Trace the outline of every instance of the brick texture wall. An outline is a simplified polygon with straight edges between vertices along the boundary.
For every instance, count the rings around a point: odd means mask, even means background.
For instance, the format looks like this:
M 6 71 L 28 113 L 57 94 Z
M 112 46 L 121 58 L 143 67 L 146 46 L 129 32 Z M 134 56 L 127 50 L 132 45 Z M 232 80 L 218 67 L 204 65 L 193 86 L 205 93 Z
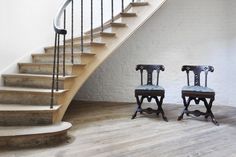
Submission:
M 234 96 L 236 92 L 236 11 L 236 0 L 168 0 L 161 9 L 152 16 L 145 25 L 142 26 L 138 31 L 101 65 L 85 84 L 81 90 L 77 94 L 76 99 L 99 101 L 107 101 L 134 102 L 134 89 L 140 82 L 139 73 L 135 71 L 135 65 L 140 63 L 151 64 L 165 64 L 166 70 L 160 74 L 160 83 L 166 90 L 166 94 L 165 103 L 182 103 L 180 91 L 182 86 L 186 85 L 186 74 L 180 71 L 183 64 L 207 64 L 212 65 L 216 68 L 214 73 L 209 74 L 209 87 L 215 89 L 216 93 L 216 99 L 215 104 L 236 106 L 236 100 Z

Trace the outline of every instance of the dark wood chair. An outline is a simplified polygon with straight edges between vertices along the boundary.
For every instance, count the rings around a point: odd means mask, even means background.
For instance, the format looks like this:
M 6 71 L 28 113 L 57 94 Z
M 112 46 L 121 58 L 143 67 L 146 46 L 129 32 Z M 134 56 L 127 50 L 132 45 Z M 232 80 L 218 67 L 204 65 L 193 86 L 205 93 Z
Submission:
M 214 90 L 207 87 L 207 80 L 208 72 L 213 72 L 214 70 L 215 69 L 211 66 L 193 66 L 185 65 L 182 67 L 182 71 L 186 71 L 187 75 L 187 86 L 184 86 L 182 89 L 182 97 L 185 108 L 184 109 L 180 116 L 179 115 L 178 120 L 182 120 L 183 119 L 183 115 L 185 114 L 188 116 L 191 114 L 197 117 L 204 115 L 206 119 L 209 117 L 210 117 L 212 121 L 215 125 L 219 125 L 219 123 L 217 122 L 211 109 L 212 108 L 212 104 L 215 99 L 215 94 Z M 204 101 L 203 102 L 206 108 L 206 112 L 202 112 L 198 110 L 192 111 L 190 111 L 188 110 L 190 103 L 193 99 L 196 104 L 199 104 L 200 101 Z M 205 74 L 205 86 L 201 86 L 200 81 L 200 76 L 201 72 L 204 72 Z M 195 85 L 191 86 L 190 83 L 189 72 L 191 71 L 192 71 L 194 75 L 194 84 Z M 209 101 L 206 100 L 209 99 Z
M 159 75 L 160 71 L 164 71 L 164 66 L 162 65 L 137 65 L 136 67 L 136 71 L 138 71 L 139 70 L 141 74 L 141 85 L 136 88 L 135 91 L 135 95 L 138 107 L 132 117 L 133 120 L 136 116 L 138 111 L 141 115 L 144 111 L 145 112 L 149 114 L 156 113 L 158 116 L 160 112 L 162 114 L 162 118 L 166 121 L 168 121 L 166 117 L 162 108 L 162 105 L 165 94 L 165 92 L 164 88 L 158 85 L 159 83 Z M 155 99 L 156 102 L 158 107 L 157 110 L 151 109 L 153 108 L 142 109 L 141 104 L 142 106 L 143 101 L 145 98 L 149 101 L 147 102 L 151 102 L 152 99 Z M 144 69 L 147 73 L 147 84 L 143 85 L 143 73 Z M 153 72 L 156 71 L 157 73 L 157 78 L 156 83 L 154 86 L 153 81 Z

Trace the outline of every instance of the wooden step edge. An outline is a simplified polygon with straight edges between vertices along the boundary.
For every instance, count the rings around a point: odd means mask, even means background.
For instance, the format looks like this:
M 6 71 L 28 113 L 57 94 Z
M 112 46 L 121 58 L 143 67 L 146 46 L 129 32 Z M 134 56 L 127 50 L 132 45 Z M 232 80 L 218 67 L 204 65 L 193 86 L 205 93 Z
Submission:
M 0 127 L 0 149 L 12 149 L 25 148 L 54 145 L 57 144 L 66 142 L 68 139 L 67 133 L 68 131 L 72 126 L 72 124 L 67 122 L 61 122 L 50 125 L 36 126 L 17 126 Z
M 25 74 L 18 73 L 14 74 L 2 74 L 2 76 L 4 79 L 7 78 L 47 78 L 51 79 L 52 77 L 52 75 L 48 75 L 32 74 Z M 62 76 L 64 75 L 59 75 L 59 80 L 64 80 L 79 77 L 76 75 L 70 75 Z
M 53 64 L 51 63 L 18 63 L 18 66 L 53 66 Z M 69 63 L 71 64 L 66 63 L 65 66 L 79 66 L 83 67 L 87 65 L 83 63 L 76 64 L 78 63 L 74 64 Z M 59 65 L 62 66 L 62 64 Z
M 105 46 L 107 44 L 103 42 L 99 42 L 93 41 L 94 42 L 90 42 L 91 46 Z
M 108 32 L 105 34 L 106 33 L 102 34 L 100 33 L 101 29 L 101 27 L 98 28 L 93 30 L 94 31 L 93 36 L 95 39 L 99 37 L 105 37 L 109 36 L 109 34 L 112 36 L 116 34 L 114 33 L 110 33 Z M 86 31 L 83 37 L 83 40 L 87 40 L 87 41 L 91 39 L 91 35 L 89 30 L 87 33 Z M 75 37 L 74 40 L 74 42 L 80 40 L 81 40 L 81 36 L 77 37 Z M 67 42 L 65 43 L 70 44 L 71 40 L 72 39 L 69 39 L 65 41 Z M 104 29 L 109 28 L 109 26 L 104 26 Z
M 110 32 L 100 32 L 100 35 L 103 37 L 112 37 L 116 36 L 116 33 Z
M 117 22 L 112 22 L 110 23 L 112 27 L 126 27 L 127 25 L 125 23 Z
M 147 2 L 132 2 L 129 4 L 133 7 L 146 6 L 150 4 Z
M 84 41 L 83 46 L 87 47 L 94 46 L 103 46 L 107 43 L 99 42 L 85 42 Z M 46 51 L 50 49 L 54 49 L 54 46 L 47 46 L 49 47 L 45 47 L 44 50 Z M 73 46 L 76 47 L 80 47 L 81 45 L 81 43 L 74 43 Z M 68 43 L 64 46 L 67 47 L 71 47 L 71 45 L 72 44 Z M 63 45 L 58 46 L 61 48 L 63 48 Z M 94 44 L 95 43 L 97 44 Z
M 0 137 L 8 137 L 25 136 L 43 134 L 47 133 L 45 134 L 51 133 L 60 132 L 64 130 L 69 130 L 72 126 L 72 124 L 68 122 L 59 122 L 61 123 L 56 123 L 52 125 L 36 126 L 14 126 L 0 127 Z
M 0 113 L 3 112 L 53 112 L 58 110 L 59 108 L 60 110 L 61 105 L 53 105 L 53 109 L 52 107 L 51 109 L 49 105 L 31 105 L 15 104 L 0 104 Z
M 48 46 L 43 48 L 45 49 L 43 50 L 54 49 L 54 46 Z M 75 47 L 79 47 L 82 45 L 79 43 L 74 43 L 73 46 Z M 70 43 L 66 43 L 65 47 L 70 47 L 71 46 Z M 90 46 L 90 43 L 86 43 L 88 42 L 84 43 L 84 46 Z M 63 48 L 64 45 L 59 45 L 60 48 Z
M 16 87 L 3 86 L 5 87 L 0 87 L 0 92 L 13 92 L 17 93 L 18 92 L 28 93 L 41 94 L 49 94 L 51 93 L 51 89 L 47 89 L 33 88 Z M 55 89 L 54 93 L 55 95 L 59 95 L 69 91 L 68 89 L 59 89 L 57 92 Z
M 122 12 L 120 13 L 121 17 L 136 17 L 138 15 L 135 13 L 126 12 Z
M 74 52 L 74 56 L 79 56 L 83 55 L 92 56 L 97 55 L 95 53 L 87 52 Z M 54 56 L 54 54 L 52 53 L 35 53 L 31 54 L 32 57 L 36 57 L 47 56 Z M 71 52 L 65 52 L 65 56 L 68 57 L 68 56 L 71 57 Z M 63 56 L 62 52 L 60 55 L 61 56 Z
M 91 38 L 91 34 L 90 33 L 88 34 L 84 34 L 83 37 L 84 40 L 89 40 Z M 97 32 L 96 32 L 94 33 L 93 34 L 94 39 L 95 38 L 100 36 L 101 35 Z M 80 40 L 81 40 L 81 36 L 77 37 L 72 38 L 75 40 L 73 41 Z M 66 42 L 66 43 L 70 43 L 72 40 L 71 39 L 67 39 Z
M 86 49 L 82 52 L 83 51 L 77 50 L 75 49 L 73 53 L 76 54 L 86 53 L 91 54 L 96 54 L 94 53 L 90 50 Z M 40 53 L 34 52 L 33 55 L 38 54 L 54 54 L 54 51 L 44 51 L 44 53 Z M 69 54 L 68 55 L 70 54 L 71 56 L 71 50 L 67 50 L 66 49 L 65 54 Z M 64 53 L 62 52 L 64 51 L 60 51 L 60 54 Z
M 89 47 L 98 46 L 102 46 L 106 45 L 106 43 L 97 41 L 96 40 L 95 42 L 96 38 L 94 38 L 94 41 L 90 42 L 92 41 L 87 41 L 83 43 L 84 47 Z M 81 43 L 75 43 L 74 46 L 81 46 Z M 71 44 L 70 43 L 65 46 L 67 47 L 71 47 Z M 63 47 L 63 45 L 60 45 L 60 47 Z

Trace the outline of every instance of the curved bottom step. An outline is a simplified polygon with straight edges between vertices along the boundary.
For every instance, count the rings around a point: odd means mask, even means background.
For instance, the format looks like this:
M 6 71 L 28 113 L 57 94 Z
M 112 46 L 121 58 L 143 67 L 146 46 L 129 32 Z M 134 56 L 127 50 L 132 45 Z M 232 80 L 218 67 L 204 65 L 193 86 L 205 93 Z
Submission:
M 10 127 L 0 127 L 0 148 L 3 149 L 13 149 L 20 148 L 33 147 L 40 146 L 57 144 L 66 141 L 67 137 L 67 131 L 71 128 L 72 124 L 67 122 L 61 122 L 56 124 L 43 126 L 30 126 Z

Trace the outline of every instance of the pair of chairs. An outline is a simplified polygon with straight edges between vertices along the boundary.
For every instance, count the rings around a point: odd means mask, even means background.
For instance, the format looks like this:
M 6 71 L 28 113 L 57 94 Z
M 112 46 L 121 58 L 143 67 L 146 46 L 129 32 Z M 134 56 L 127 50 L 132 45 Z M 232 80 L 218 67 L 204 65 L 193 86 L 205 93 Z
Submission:
M 188 117 L 191 114 L 197 117 L 203 115 L 204 115 L 206 119 L 210 117 L 212 121 L 216 126 L 220 124 L 217 122 L 211 109 L 212 108 L 212 104 L 215 98 L 215 91 L 207 87 L 207 80 L 208 72 L 213 72 L 214 68 L 211 66 L 197 66 L 185 65 L 182 67 L 182 71 L 186 71 L 187 75 L 187 86 L 182 87 L 182 96 L 184 107 L 183 111 L 178 118 L 178 120 L 182 120 L 185 113 Z M 132 117 L 133 120 L 136 117 L 138 112 L 141 114 L 145 112 L 149 114 L 156 113 L 158 116 L 161 112 L 163 120 L 168 121 L 167 117 L 165 115 L 164 111 L 162 107 L 163 100 L 165 96 L 165 91 L 163 87 L 159 86 L 159 75 L 160 71 L 164 71 L 165 69 L 163 65 L 145 65 L 141 64 L 136 66 L 136 71 L 140 70 L 141 76 L 141 85 L 135 89 L 135 95 L 138 107 Z M 206 112 L 202 112 L 198 110 L 190 111 L 188 110 L 190 103 L 193 99 L 197 105 L 202 100 L 206 108 Z M 157 110 L 151 109 L 153 108 L 142 109 L 142 104 L 145 97 L 149 103 L 153 99 L 155 100 L 158 107 Z M 201 86 L 200 81 L 200 76 L 201 72 L 205 72 L 205 86 Z M 194 85 L 190 86 L 190 79 L 189 72 L 192 71 L 194 75 Z M 144 70 L 147 74 L 147 84 L 143 85 L 143 80 Z M 153 83 L 153 74 L 156 70 L 156 84 Z M 206 100 L 209 99 L 209 101 Z

